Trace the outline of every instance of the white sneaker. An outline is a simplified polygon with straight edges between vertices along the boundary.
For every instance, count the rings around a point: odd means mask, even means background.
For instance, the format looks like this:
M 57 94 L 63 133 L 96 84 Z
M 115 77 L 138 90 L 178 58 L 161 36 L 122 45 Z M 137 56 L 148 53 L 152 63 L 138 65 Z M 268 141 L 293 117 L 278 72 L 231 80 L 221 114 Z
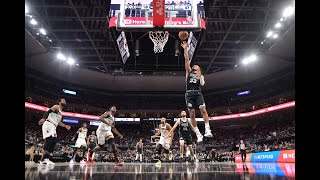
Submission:
M 205 137 L 209 137 L 210 138 L 214 136 L 212 134 L 210 128 L 206 128 L 205 131 L 204 137 L 205 135 Z
M 81 159 L 80 164 L 86 164 L 86 161 L 82 160 Z
M 199 143 L 203 141 L 203 135 L 199 133 L 197 136 L 197 143 Z
M 76 163 L 75 162 L 72 158 L 69 163 L 72 164 Z
M 55 165 L 55 163 L 54 163 L 48 159 L 46 159 L 47 166 L 48 165 Z

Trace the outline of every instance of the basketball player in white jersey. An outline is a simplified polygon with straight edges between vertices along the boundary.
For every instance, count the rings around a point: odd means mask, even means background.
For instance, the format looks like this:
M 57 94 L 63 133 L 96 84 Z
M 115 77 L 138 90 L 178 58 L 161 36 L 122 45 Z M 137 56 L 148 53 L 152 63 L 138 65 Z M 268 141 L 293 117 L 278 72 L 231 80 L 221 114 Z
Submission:
M 187 42 L 183 42 L 181 46 L 184 48 L 185 67 L 186 73 L 186 89 L 185 98 L 187 107 L 190 115 L 191 123 L 197 136 L 197 142 L 202 142 L 203 140 L 203 136 L 200 132 L 197 126 L 197 123 L 195 117 L 195 108 L 199 108 L 200 111 L 204 121 L 205 127 L 205 132 L 204 136 L 209 138 L 213 136 L 210 129 L 209 123 L 209 119 L 204 99 L 202 94 L 201 91 L 200 85 L 203 86 L 205 85 L 204 77 L 201 72 L 201 68 L 197 65 L 193 65 L 191 69 L 190 65 L 190 61 L 188 56 L 188 52 L 187 48 L 189 44 Z
M 120 139 L 124 138 L 123 137 L 117 130 L 115 127 L 115 120 L 114 116 L 116 112 L 116 108 L 117 107 L 113 106 L 109 108 L 109 111 L 107 111 L 102 115 L 101 115 L 99 119 L 101 122 L 96 132 L 97 133 L 98 143 L 99 146 L 94 148 L 93 150 L 90 150 L 88 154 L 89 156 L 90 161 L 93 161 L 91 155 L 92 154 L 95 152 L 102 150 L 107 150 L 107 147 L 105 146 L 106 142 L 110 144 L 112 148 L 112 150 L 114 154 L 115 160 L 115 164 L 120 166 L 123 164 L 119 160 L 116 148 L 114 141 L 114 136 L 112 132 L 119 136 Z
M 77 140 L 75 144 L 76 149 L 75 147 L 73 154 L 73 155 L 70 161 L 71 164 L 75 162 L 75 156 L 76 152 L 80 149 L 82 149 L 82 160 L 79 162 L 82 164 L 87 162 L 83 159 L 84 157 L 84 155 L 86 151 L 87 146 L 86 142 L 87 132 L 88 132 L 87 125 L 86 123 L 83 123 L 81 128 L 79 128 L 77 132 L 78 136 Z
M 57 134 L 56 129 L 58 125 L 67 129 L 68 131 L 71 127 L 69 125 L 65 125 L 65 124 L 61 122 L 62 117 L 61 112 L 62 114 L 62 108 L 66 106 L 66 102 L 65 99 L 60 98 L 57 102 L 58 104 L 51 107 L 48 111 L 44 113 L 42 119 L 39 120 L 38 124 L 42 126 L 43 140 L 44 138 L 45 142 L 43 149 L 44 149 L 43 161 L 38 162 L 41 165 L 53 165 L 55 164 L 51 161 L 49 159 L 50 154 L 53 153 L 57 140 Z
M 172 131 L 170 134 L 171 126 L 171 125 L 167 123 L 166 122 L 166 118 L 162 117 L 161 120 L 161 122 L 159 126 L 159 131 L 151 137 L 152 139 L 160 135 L 161 133 L 160 139 L 156 147 L 156 157 L 154 158 L 158 159 L 158 162 L 155 164 L 161 164 L 161 154 L 162 148 L 164 149 L 165 153 L 169 155 L 169 159 L 172 158 L 172 153 L 169 149 L 172 144 L 172 140 L 174 136 L 174 134 Z

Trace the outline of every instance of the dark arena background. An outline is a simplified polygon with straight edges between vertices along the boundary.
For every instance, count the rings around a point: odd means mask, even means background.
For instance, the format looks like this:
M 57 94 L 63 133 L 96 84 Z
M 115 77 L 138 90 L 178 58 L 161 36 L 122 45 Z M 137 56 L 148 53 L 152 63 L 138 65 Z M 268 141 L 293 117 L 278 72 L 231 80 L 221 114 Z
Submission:
M 295 179 L 295 4 L 294 0 L 131 0 L 25 0 L 25 179 L 133 179 L 137 180 L 180 179 Z M 193 119 L 188 110 L 189 102 L 186 98 L 192 90 L 203 96 L 207 115 L 210 123 L 205 123 L 206 113 L 195 106 L 195 118 L 198 128 L 191 126 Z M 192 138 L 191 150 L 186 144 L 187 140 L 181 140 L 183 128 L 177 127 L 170 136 L 169 124 L 172 128 L 176 122 L 182 122 L 181 111 L 186 111 L 186 117 L 190 127 L 189 134 Z M 177 34 L 181 31 L 187 31 L 189 35 L 187 40 L 188 46 L 185 50 Z M 189 89 L 191 74 L 199 79 L 201 90 Z M 186 78 L 186 65 L 189 61 L 193 70 Z M 97 141 L 91 142 L 90 135 L 94 130 Z M 78 148 L 78 141 L 81 137 L 85 143 Z M 213 137 L 207 136 L 209 124 Z M 200 72 L 204 77 L 205 82 L 202 87 L 202 76 L 195 72 Z M 64 101 L 56 102 L 61 98 L 65 99 L 66 105 L 61 105 Z M 202 71 L 195 70 L 193 65 L 198 65 Z M 205 136 L 200 142 L 198 132 Z M 87 123 L 87 130 L 82 128 L 83 123 Z M 162 128 L 164 119 L 168 125 Z M 104 132 L 102 127 L 111 128 Z M 171 143 L 165 141 L 172 138 Z

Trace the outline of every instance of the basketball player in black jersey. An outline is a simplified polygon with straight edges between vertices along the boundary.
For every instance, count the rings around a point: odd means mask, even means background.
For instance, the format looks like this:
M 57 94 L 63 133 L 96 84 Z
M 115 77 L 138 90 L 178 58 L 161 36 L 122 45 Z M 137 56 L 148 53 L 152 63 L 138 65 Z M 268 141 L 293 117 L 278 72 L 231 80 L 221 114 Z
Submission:
M 98 146 L 97 139 L 96 134 L 95 136 L 95 131 L 93 131 L 90 133 L 92 134 L 87 137 L 87 142 L 88 152 L 89 154 L 89 151 L 94 149 L 94 148 Z M 95 153 L 93 153 L 91 159 L 89 159 L 89 155 L 87 155 L 87 161 L 92 162 L 94 161 L 92 161 L 94 158 Z
M 140 140 L 136 145 L 136 154 L 137 152 L 135 160 L 136 161 L 138 160 L 138 156 L 141 163 L 142 162 L 142 158 L 143 148 L 143 142 L 141 138 Z
M 69 125 L 65 125 L 65 124 L 61 122 L 62 117 L 61 112 L 62 114 L 62 108 L 66 106 L 66 102 L 65 99 L 60 98 L 57 102 L 57 104 L 51 107 L 48 111 L 44 113 L 42 119 L 39 120 L 38 124 L 42 126 L 42 130 L 43 138 L 45 141 L 43 149 L 44 149 L 43 161 L 38 162 L 41 165 L 54 165 L 54 163 L 53 162 L 49 160 L 50 154 L 52 154 L 54 150 L 54 148 L 57 142 L 57 136 L 56 127 L 59 126 L 66 128 L 68 131 L 71 127 Z
M 184 160 L 183 159 L 184 149 L 184 143 L 186 143 L 191 153 L 191 162 L 195 161 L 194 160 L 194 152 L 192 147 L 193 141 L 192 143 L 192 138 L 191 133 L 193 128 L 189 121 L 187 120 L 186 115 L 187 115 L 185 111 L 182 111 L 180 114 L 182 118 L 178 120 L 170 131 L 170 133 L 172 132 L 179 126 L 180 144 L 180 161 Z
M 203 137 L 199 130 L 197 126 L 197 123 L 195 119 L 195 107 L 199 108 L 205 123 L 205 132 L 204 136 L 207 137 L 212 137 L 212 135 L 209 124 L 209 119 L 208 114 L 206 110 L 205 102 L 202 94 L 201 91 L 200 85 L 202 86 L 205 84 L 204 77 L 201 73 L 201 68 L 197 65 L 193 65 L 191 69 L 190 64 L 190 62 L 188 56 L 188 52 L 187 50 L 188 44 L 187 42 L 183 42 L 181 46 L 184 48 L 185 65 L 186 75 L 186 91 L 185 98 L 188 109 L 190 115 L 191 123 L 197 136 L 197 142 L 201 142 L 203 141 Z

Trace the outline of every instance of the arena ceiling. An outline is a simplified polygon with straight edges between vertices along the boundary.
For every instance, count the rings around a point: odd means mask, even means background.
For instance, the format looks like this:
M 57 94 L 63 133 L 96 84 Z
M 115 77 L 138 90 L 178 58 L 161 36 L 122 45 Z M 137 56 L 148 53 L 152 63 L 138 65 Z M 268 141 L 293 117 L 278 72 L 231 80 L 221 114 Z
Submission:
M 140 44 L 146 44 L 140 48 L 140 54 L 138 58 L 134 54 L 134 43 L 137 38 L 141 37 L 142 32 L 127 33 L 131 56 L 124 65 L 122 61 L 115 40 L 120 33 L 114 28 L 108 28 L 109 16 L 108 11 L 110 0 L 79 0 L 75 1 L 65 0 L 28 0 L 27 3 L 31 11 L 36 14 L 35 17 L 47 30 L 48 35 L 52 40 L 52 42 L 43 44 L 45 51 L 37 52 L 31 49 L 26 48 L 26 57 L 30 57 L 44 53 L 51 52 L 66 51 L 73 56 L 81 68 L 100 72 L 101 73 L 117 75 L 161 75 L 164 73 L 174 76 L 178 76 L 184 74 L 184 61 L 181 55 L 177 57 L 174 54 L 174 41 L 169 41 L 166 46 L 163 54 L 155 55 L 152 51 L 152 44 L 149 38 L 142 39 Z M 251 52 L 263 54 L 269 51 L 272 47 L 274 42 L 267 42 L 262 45 L 261 42 L 267 38 L 265 36 L 268 29 L 273 26 L 276 21 L 281 15 L 283 8 L 288 4 L 293 2 L 291 0 L 208 0 L 204 1 L 206 9 L 206 30 L 196 33 L 199 42 L 193 62 L 200 65 L 206 74 L 215 73 L 220 71 L 236 69 L 240 65 L 241 58 Z M 287 27 L 288 30 L 293 27 L 294 22 Z M 280 58 L 288 59 L 289 56 L 281 56 Z M 282 41 L 282 33 L 277 41 Z M 276 53 L 271 56 L 280 55 Z M 171 34 L 177 37 L 176 33 Z M 289 59 L 292 60 L 293 55 Z

